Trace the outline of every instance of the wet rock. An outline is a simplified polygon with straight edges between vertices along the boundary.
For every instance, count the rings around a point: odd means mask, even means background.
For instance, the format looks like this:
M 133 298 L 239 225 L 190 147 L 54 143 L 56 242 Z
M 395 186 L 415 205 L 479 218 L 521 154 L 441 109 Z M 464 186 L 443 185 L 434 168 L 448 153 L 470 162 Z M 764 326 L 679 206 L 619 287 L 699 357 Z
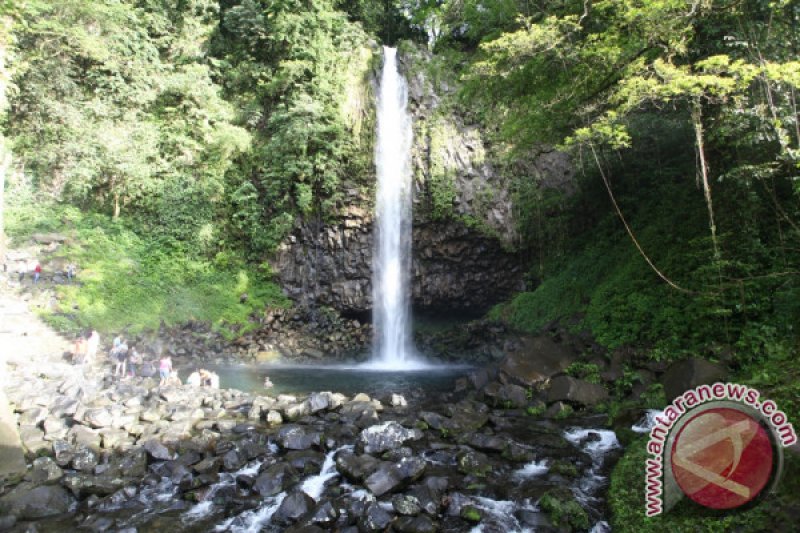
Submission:
M 299 524 L 318 525 L 324 526 L 329 529 L 336 522 L 340 515 L 336 507 L 329 501 L 323 501 L 299 520 Z
M 589 406 L 595 405 L 608 399 L 608 391 L 604 386 L 577 379 L 569 376 L 562 375 L 555 378 L 551 381 L 547 396 L 547 402 L 566 401 Z
M 284 463 L 279 463 L 269 467 L 257 477 L 253 486 L 254 490 L 263 497 L 273 496 L 279 494 L 288 486 L 290 482 L 294 481 L 293 472 L 289 466 Z
M 524 338 L 516 349 L 508 354 L 499 367 L 499 371 L 509 382 L 525 387 L 531 387 L 563 371 L 573 362 L 577 359 L 576 355 L 562 345 L 556 343 L 546 336 Z
M 222 462 L 223 466 L 226 471 L 234 471 L 239 469 L 245 465 L 246 461 L 246 456 L 243 455 L 238 448 L 235 448 L 230 450 L 223 455 Z
M 700 385 L 713 383 L 726 380 L 728 376 L 728 370 L 722 365 L 699 358 L 694 358 L 674 363 L 668 368 L 662 378 L 666 398 L 669 403 L 683 393 Z
M 322 453 L 310 450 L 305 450 L 301 451 L 292 451 L 287 453 L 284 459 L 296 470 L 302 472 L 314 473 L 318 472 L 324 461 L 325 457 Z
M 487 456 L 482 453 L 472 450 L 467 450 L 458 454 L 457 458 L 458 470 L 462 473 L 479 477 L 485 477 L 492 469 L 492 465 Z
M 426 466 L 424 459 L 416 457 L 404 458 L 394 464 L 390 463 L 382 463 L 377 470 L 373 473 L 364 481 L 364 485 L 376 496 L 380 496 L 398 489 L 405 486 L 421 477 L 424 473 Z
M 9 514 L 14 516 L 19 520 L 33 520 L 67 513 L 74 500 L 65 489 L 58 485 L 44 485 L 35 487 L 27 483 L 23 483 L 14 488 L 10 493 L 0 498 L 0 514 Z
M 297 425 L 283 426 L 279 431 L 277 437 L 278 442 L 283 448 L 291 450 L 306 450 L 312 447 L 321 445 L 321 433 Z
M 84 447 L 78 447 L 75 451 L 71 461 L 72 468 L 85 472 L 92 472 L 98 463 L 98 458 L 96 453 L 91 449 Z
M 143 446 L 144 450 L 154 459 L 159 460 L 172 460 L 173 455 L 168 448 L 155 439 L 152 439 L 145 442 Z
M 418 440 L 423 437 L 423 433 L 417 429 L 408 429 L 393 421 L 369 427 L 363 430 L 360 436 L 360 442 L 363 446 L 364 452 L 368 454 L 379 454 L 385 451 L 397 449 L 407 440 Z
M 358 455 L 348 452 L 342 452 L 337 454 L 335 459 L 337 471 L 350 481 L 357 482 L 361 482 L 368 476 L 377 470 L 380 464 L 379 460 L 370 455 Z
M 370 503 L 358 522 L 360 531 L 371 532 L 378 532 L 386 530 L 386 529 L 393 520 L 393 516 L 376 503 Z
M 302 516 L 310 512 L 316 504 L 312 498 L 301 491 L 289 493 L 284 499 L 273 516 L 273 520 L 277 523 L 282 524 L 286 524 L 294 522 Z
M 51 484 L 56 482 L 64 476 L 63 471 L 53 459 L 49 457 L 41 457 L 34 460 L 31 468 L 26 475 L 25 479 L 35 484 Z
M 416 496 L 410 495 L 398 495 L 393 496 L 391 501 L 394 509 L 399 515 L 412 516 L 418 515 L 421 511 L 421 505 L 419 500 Z
M 425 515 L 418 516 L 402 516 L 393 522 L 393 528 L 404 533 L 433 533 L 439 530 L 437 524 L 429 517 Z
M 471 434 L 465 441 L 465 443 L 478 450 L 502 453 L 508 446 L 508 441 L 504 438 L 493 435 L 479 434 Z

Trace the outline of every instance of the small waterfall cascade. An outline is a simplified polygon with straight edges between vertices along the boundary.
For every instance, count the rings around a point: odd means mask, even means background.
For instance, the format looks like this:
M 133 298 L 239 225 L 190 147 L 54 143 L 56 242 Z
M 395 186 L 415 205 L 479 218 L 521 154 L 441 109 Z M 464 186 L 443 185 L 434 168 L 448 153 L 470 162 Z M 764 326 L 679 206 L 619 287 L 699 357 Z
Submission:
M 405 370 L 420 366 L 415 360 L 410 331 L 410 299 L 409 274 L 411 266 L 411 248 L 412 176 L 411 167 L 412 121 L 407 109 L 407 83 L 398 71 L 396 48 L 383 47 L 384 59 L 377 105 L 377 136 L 375 154 L 377 177 L 376 221 L 377 243 L 373 258 L 373 322 L 375 333 L 373 354 L 370 366 L 388 369 Z

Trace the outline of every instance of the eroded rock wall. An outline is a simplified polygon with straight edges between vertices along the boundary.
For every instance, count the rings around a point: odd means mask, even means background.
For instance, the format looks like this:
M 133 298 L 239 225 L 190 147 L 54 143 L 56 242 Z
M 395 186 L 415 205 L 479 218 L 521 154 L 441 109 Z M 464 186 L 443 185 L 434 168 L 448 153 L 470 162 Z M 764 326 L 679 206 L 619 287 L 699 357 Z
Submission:
M 409 109 L 413 116 L 415 135 L 412 154 L 414 173 L 414 211 L 412 293 L 414 308 L 445 312 L 453 311 L 478 313 L 524 289 L 522 263 L 514 250 L 516 235 L 509 168 L 498 168 L 496 151 L 479 127 L 470 121 L 468 115 L 452 105 L 455 83 L 430 75 L 429 63 L 434 59 L 421 49 L 408 48 L 400 53 L 401 68 L 409 81 Z M 326 222 L 303 220 L 278 251 L 272 263 L 287 294 L 302 304 L 330 306 L 346 314 L 364 315 L 372 309 L 373 190 L 364 188 L 347 192 L 347 204 L 338 220 Z M 570 181 L 570 166 L 561 153 L 548 152 L 527 162 L 516 171 L 527 172 L 560 186 Z

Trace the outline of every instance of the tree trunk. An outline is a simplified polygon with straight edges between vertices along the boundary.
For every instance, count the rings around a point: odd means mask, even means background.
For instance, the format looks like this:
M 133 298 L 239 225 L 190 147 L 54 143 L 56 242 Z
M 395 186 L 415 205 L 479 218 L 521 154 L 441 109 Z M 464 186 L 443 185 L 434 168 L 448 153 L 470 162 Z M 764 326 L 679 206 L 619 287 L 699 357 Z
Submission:
M 708 176 L 709 172 L 704 150 L 704 141 L 702 121 L 702 109 L 699 101 L 695 101 L 692 107 L 691 115 L 696 137 L 696 141 L 700 164 L 700 168 L 704 194 L 708 212 L 710 230 L 715 261 L 720 258 L 717 240 L 716 229 L 711 192 Z
M 120 213 L 120 200 L 118 192 L 113 194 L 114 202 L 113 219 L 114 221 L 118 220 Z

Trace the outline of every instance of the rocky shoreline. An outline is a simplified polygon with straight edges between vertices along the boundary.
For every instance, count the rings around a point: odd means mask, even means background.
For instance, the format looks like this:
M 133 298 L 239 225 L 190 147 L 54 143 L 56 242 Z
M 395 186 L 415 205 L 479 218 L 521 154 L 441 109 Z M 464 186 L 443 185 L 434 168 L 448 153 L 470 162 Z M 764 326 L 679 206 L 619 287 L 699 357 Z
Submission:
M 301 396 L 273 396 L 186 386 L 159 388 L 151 377 L 114 381 L 105 368 L 82 369 L 51 360 L 47 364 L 11 365 L 7 392 L 18 422 L 29 465 L 26 475 L 5 481 L 0 490 L 0 531 L 47 531 L 57 528 L 96 531 L 304 531 L 466 531 L 482 523 L 485 530 L 582 530 L 596 523 L 603 530 L 605 511 L 602 493 L 619 444 L 598 418 L 534 418 L 524 410 L 542 402 L 541 394 L 531 395 L 518 384 L 481 381 L 488 376 L 477 371 L 460 383 L 461 392 L 426 398 L 407 398 L 388 390 L 383 398 L 322 392 Z

